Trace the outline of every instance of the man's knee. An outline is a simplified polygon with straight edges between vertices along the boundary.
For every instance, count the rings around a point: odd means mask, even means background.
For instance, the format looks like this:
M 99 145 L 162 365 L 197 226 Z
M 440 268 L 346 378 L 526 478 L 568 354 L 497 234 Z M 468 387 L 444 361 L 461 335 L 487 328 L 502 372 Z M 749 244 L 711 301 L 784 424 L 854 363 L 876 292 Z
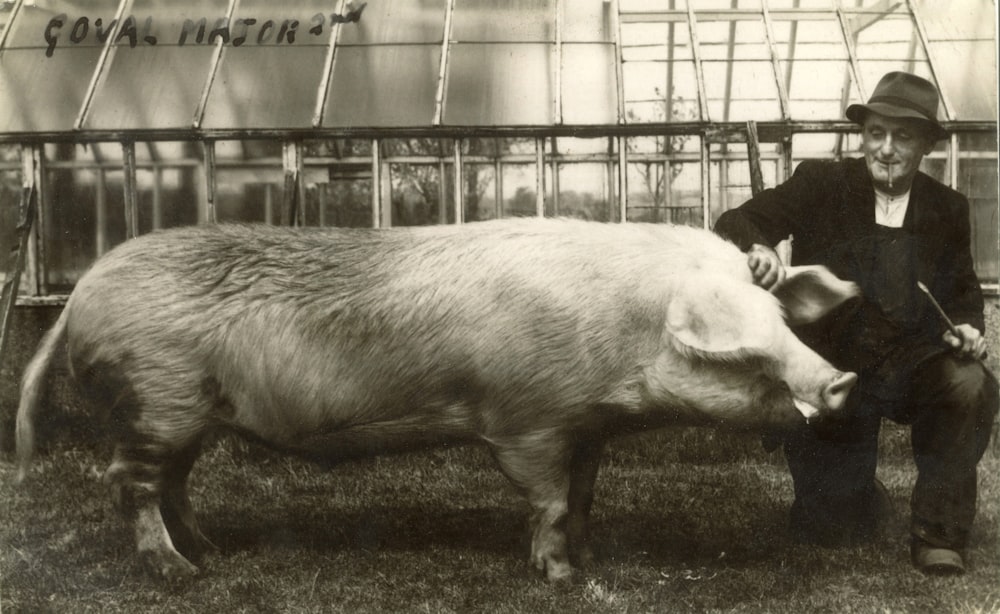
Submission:
M 944 405 L 960 411 L 979 413 L 982 417 L 991 421 L 996 414 L 1000 405 L 1000 393 L 996 379 L 980 361 L 947 355 L 933 361 L 919 371 L 917 378 L 920 396 L 924 402 L 939 406 Z

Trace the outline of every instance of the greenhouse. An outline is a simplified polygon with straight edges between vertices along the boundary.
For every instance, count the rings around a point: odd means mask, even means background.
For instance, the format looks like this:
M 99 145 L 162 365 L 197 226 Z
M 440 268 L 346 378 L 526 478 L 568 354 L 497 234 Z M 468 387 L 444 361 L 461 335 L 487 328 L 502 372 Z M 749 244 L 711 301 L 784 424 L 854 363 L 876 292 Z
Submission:
M 570 216 L 608 222 L 665 222 L 711 227 L 720 213 L 742 203 L 756 190 L 780 183 L 801 160 L 857 156 L 859 128 L 842 115 L 847 104 L 866 101 L 879 77 L 890 70 L 910 71 L 937 83 L 942 97 L 939 120 L 952 134 L 924 159 L 924 171 L 967 195 L 971 203 L 975 267 L 985 288 L 995 290 L 998 276 L 997 95 L 995 3 L 985 0 L 955 2 L 867 0 L 380 0 L 357 2 L 232 0 L 10 0 L 0 3 L 0 245 L 5 255 L 5 292 L 22 305 L 60 303 L 93 259 L 131 236 L 170 226 L 215 221 L 372 227 L 466 223 L 508 216 Z
M 696 612 L 1000 612 L 1000 199 L 997 0 L 0 0 L 0 497 L 7 503 L 0 527 L 0 612 Z

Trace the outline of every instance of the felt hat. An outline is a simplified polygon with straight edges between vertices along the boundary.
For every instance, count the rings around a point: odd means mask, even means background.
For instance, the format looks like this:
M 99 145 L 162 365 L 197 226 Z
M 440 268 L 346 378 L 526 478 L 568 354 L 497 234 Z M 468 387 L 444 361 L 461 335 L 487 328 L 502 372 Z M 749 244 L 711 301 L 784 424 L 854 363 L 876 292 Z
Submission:
M 845 111 L 846 118 L 861 124 L 870 112 L 896 119 L 916 119 L 928 127 L 933 138 L 939 140 L 947 137 L 949 133 L 940 124 L 937 119 L 939 96 L 937 89 L 931 82 L 912 74 L 904 72 L 891 72 L 884 75 L 875 88 L 867 104 L 851 104 Z

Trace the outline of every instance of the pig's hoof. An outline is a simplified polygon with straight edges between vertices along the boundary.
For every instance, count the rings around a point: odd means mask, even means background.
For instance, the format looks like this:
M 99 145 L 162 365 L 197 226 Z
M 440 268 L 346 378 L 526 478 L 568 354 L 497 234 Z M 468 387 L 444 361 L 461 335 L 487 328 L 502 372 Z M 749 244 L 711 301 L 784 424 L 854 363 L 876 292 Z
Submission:
M 566 559 L 559 560 L 552 558 L 534 557 L 534 563 L 537 568 L 545 573 L 548 581 L 555 583 L 567 583 L 571 582 L 573 575 L 573 568 Z
M 547 579 L 550 583 L 567 584 L 571 582 L 573 578 L 573 569 L 568 563 L 562 562 L 564 563 L 552 563 L 546 566 L 546 575 Z
M 199 572 L 199 568 L 176 552 L 163 552 L 147 551 L 140 554 L 146 569 L 154 576 L 170 583 L 183 582 L 196 576 Z
M 574 556 L 572 560 L 578 568 L 588 568 L 593 565 L 595 558 L 592 549 L 588 546 L 582 546 L 577 548 Z
M 219 547 L 199 532 L 194 537 L 193 549 L 194 557 L 197 559 L 218 555 L 221 551 Z

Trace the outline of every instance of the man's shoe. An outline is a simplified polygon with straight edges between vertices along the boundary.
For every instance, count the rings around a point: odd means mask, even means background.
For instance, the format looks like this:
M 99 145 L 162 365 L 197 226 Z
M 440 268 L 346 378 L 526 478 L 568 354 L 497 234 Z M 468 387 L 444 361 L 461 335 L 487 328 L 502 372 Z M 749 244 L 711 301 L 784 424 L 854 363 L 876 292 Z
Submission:
M 918 538 L 914 538 L 911 544 L 911 559 L 915 568 L 928 575 L 946 576 L 955 575 L 965 574 L 965 565 L 962 554 L 958 551 L 953 549 L 934 546 Z

